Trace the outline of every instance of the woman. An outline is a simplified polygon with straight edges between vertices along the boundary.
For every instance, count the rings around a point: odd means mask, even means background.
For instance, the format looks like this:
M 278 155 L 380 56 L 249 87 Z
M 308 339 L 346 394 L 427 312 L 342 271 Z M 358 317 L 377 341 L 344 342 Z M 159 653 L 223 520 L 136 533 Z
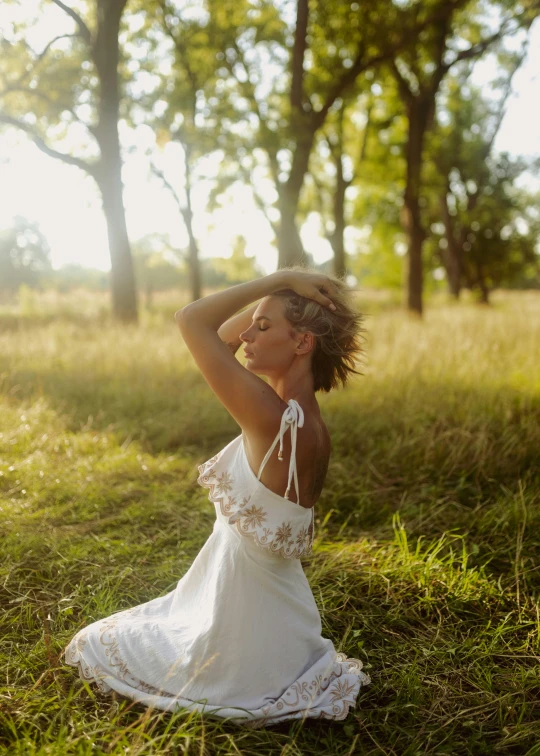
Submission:
M 356 701 L 361 685 L 370 682 L 359 661 L 336 652 L 331 640 L 322 638 L 320 616 L 299 559 L 310 553 L 313 540 L 314 507 L 323 487 L 330 454 L 330 439 L 314 394 L 345 384 L 360 346 L 361 317 L 349 304 L 347 287 L 338 279 L 293 267 L 197 300 L 174 315 L 185 342 L 212 390 L 240 426 L 242 433 L 199 468 L 198 483 L 208 489 L 217 514 L 213 532 L 176 588 L 166 595 L 98 621 L 78 632 L 66 649 L 65 659 L 104 692 L 115 691 L 145 705 L 167 710 L 189 709 L 257 728 L 296 718 L 344 719 Z M 233 357 L 242 342 L 247 360 L 245 368 Z M 235 315 L 240 309 L 258 300 L 262 301 Z

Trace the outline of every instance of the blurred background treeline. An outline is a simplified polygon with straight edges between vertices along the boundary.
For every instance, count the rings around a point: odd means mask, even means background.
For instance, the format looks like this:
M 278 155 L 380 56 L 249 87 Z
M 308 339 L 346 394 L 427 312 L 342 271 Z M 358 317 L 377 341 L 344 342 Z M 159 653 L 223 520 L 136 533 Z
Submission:
M 75 0 L 69 5 L 58 0 L 6 1 L 0 72 L 0 130 L 22 133 L 47 155 L 84 173 L 98 190 L 107 227 L 111 272 L 94 269 L 91 259 L 53 268 L 49 243 L 34 219 L 18 215 L 0 232 L 0 296 L 4 305 L 33 289 L 67 292 L 76 288 L 111 292 L 113 316 L 125 322 L 137 322 L 141 300 L 151 308 L 155 292 L 182 287 L 190 300 L 202 296 L 203 288 L 234 284 L 264 274 L 256 256 L 248 256 L 241 227 L 227 257 L 201 256 L 196 193 L 201 181 L 210 186 L 205 210 L 219 209 L 226 197 L 241 198 L 246 187 L 259 215 L 251 221 L 271 228 L 278 265 L 308 264 L 343 277 L 362 288 L 398 291 L 409 311 L 421 315 L 426 295 L 443 291 L 458 300 L 463 292 L 487 304 L 494 289 L 540 289 L 539 243 L 540 210 L 536 171 L 540 159 L 497 150 L 497 137 L 512 99 L 514 77 L 526 59 L 531 31 L 540 10 L 539 2 L 498 0 L 375 0 L 369 3 L 309 0 L 196 0 Z M 123 163 L 133 150 L 141 151 L 151 175 L 173 199 L 188 242 L 180 249 L 162 229 L 138 239 L 129 238 L 124 204 Z M 332 256 L 317 265 L 300 232 L 309 223 L 328 244 Z M 48 40 L 33 34 L 46 17 L 52 19 Z M 123 140 L 122 134 L 150 132 L 154 140 Z M 171 143 L 179 149 L 171 161 Z

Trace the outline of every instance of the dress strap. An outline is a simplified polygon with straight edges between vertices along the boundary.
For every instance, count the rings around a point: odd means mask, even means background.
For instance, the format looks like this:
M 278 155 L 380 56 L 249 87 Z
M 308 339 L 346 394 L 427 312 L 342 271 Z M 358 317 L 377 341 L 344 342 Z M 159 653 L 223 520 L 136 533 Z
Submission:
M 257 478 L 260 479 L 263 468 L 270 457 L 279 439 L 280 445 L 278 455 L 279 460 L 283 461 L 283 438 L 288 426 L 291 430 L 291 455 L 289 467 L 288 484 L 284 497 L 288 500 L 291 484 L 291 479 L 293 475 L 297 497 L 297 502 L 299 505 L 299 489 L 296 465 L 296 451 L 297 431 L 298 427 L 303 427 L 304 423 L 304 413 L 301 407 L 296 400 L 290 399 L 287 403 L 289 405 L 282 415 L 279 431 L 272 445 L 266 454 L 260 466 Z

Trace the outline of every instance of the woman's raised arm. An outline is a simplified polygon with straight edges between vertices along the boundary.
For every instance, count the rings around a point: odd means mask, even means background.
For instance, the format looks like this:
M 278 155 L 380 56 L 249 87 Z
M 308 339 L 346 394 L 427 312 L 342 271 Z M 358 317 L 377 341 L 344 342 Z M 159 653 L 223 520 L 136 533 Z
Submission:
M 234 355 L 242 344 L 242 342 L 239 337 L 251 324 L 253 315 L 259 303 L 255 303 L 242 312 L 240 312 L 231 317 L 220 326 L 217 333 L 220 338 L 231 350 Z

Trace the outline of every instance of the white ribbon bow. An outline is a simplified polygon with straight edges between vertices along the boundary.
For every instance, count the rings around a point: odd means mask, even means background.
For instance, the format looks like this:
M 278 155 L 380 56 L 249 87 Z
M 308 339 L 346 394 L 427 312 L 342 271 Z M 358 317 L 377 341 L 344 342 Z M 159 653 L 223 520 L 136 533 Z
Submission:
M 273 451 L 279 439 L 280 444 L 278 454 L 278 460 L 283 461 L 283 439 L 286 431 L 290 426 L 291 432 L 291 456 L 289 468 L 288 483 L 287 489 L 284 496 L 285 500 L 289 498 L 291 479 L 294 474 L 294 479 L 297 496 L 297 502 L 299 505 L 299 489 L 296 465 L 296 451 L 297 431 L 298 427 L 303 427 L 304 423 L 304 413 L 301 407 L 296 400 L 291 399 L 286 403 L 289 405 L 281 417 L 280 428 L 279 432 L 270 448 L 266 454 L 262 462 L 257 476 L 259 479 L 263 468 Z
M 288 484 L 284 497 L 288 500 L 290 491 L 291 479 L 293 475 L 297 494 L 297 503 L 299 503 L 299 489 L 296 465 L 296 451 L 297 431 L 298 427 L 303 427 L 304 423 L 304 413 L 300 405 L 293 398 L 288 401 L 289 406 L 282 415 L 279 434 L 280 445 L 278 455 L 278 460 L 283 460 L 283 438 L 288 426 L 291 430 L 291 455 L 289 467 Z

